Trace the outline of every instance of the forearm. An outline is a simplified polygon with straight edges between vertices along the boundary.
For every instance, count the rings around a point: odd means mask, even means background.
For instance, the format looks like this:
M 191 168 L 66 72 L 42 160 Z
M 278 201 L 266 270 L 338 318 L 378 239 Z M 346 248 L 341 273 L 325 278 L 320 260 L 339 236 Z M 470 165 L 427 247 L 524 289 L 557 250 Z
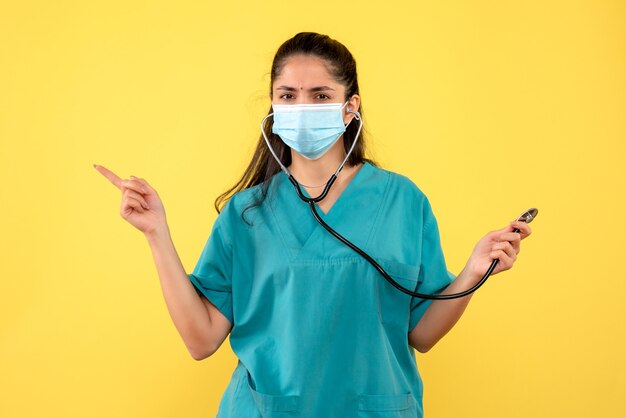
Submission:
M 166 226 L 146 234 L 147 238 L 159 276 L 162 290 L 169 313 L 190 354 L 195 358 L 202 358 L 206 352 L 211 350 L 211 343 L 210 336 L 211 324 L 209 312 L 189 280 L 172 241 L 168 227 Z
M 455 299 L 445 300 L 433 300 L 416 326 L 410 334 L 409 338 L 411 345 L 421 352 L 426 352 L 436 344 L 441 338 L 447 334 L 460 318 L 465 310 L 473 294 L 472 292 L 469 295 Z M 450 294 L 464 291 L 476 284 L 480 278 L 470 276 L 464 269 L 451 284 L 440 293 L 443 294 Z

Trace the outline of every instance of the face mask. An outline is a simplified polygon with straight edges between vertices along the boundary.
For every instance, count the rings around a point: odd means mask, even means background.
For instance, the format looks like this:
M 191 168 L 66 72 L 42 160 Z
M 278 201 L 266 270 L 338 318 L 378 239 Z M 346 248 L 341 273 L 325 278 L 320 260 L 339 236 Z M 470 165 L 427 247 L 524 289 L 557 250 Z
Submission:
M 309 160 L 316 160 L 326 153 L 345 131 L 349 123 L 344 126 L 343 117 L 343 109 L 348 102 L 344 104 L 338 103 L 310 104 L 282 105 L 272 104 L 274 121 L 272 131 L 280 137 L 284 143 Z

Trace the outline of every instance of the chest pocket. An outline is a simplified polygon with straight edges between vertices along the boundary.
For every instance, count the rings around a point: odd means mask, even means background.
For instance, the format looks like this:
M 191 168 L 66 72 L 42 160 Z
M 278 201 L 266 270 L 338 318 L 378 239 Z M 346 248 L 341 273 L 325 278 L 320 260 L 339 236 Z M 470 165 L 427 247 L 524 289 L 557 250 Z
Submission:
M 411 392 L 395 395 L 372 395 L 360 394 L 358 400 L 358 418 L 414 418 L 417 414 L 417 403 Z
M 386 280 L 378 270 L 371 266 L 375 276 L 376 293 L 379 299 L 380 319 L 387 329 L 408 334 L 408 329 L 412 296 L 402 291 Z M 415 292 L 419 284 L 419 266 L 410 265 L 389 259 L 375 259 L 395 281 L 401 286 Z

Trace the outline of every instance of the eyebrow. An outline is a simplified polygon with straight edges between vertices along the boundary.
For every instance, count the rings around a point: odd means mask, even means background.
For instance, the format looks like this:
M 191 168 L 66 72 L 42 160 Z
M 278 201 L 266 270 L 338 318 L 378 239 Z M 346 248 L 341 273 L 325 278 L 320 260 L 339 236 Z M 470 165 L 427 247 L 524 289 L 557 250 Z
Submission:
M 313 87 L 308 90 L 312 92 L 331 90 L 334 91 L 336 90 L 328 86 L 316 86 L 318 87 Z M 297 89 L 293 87 L 283 85 L 278 87 L 277 86 L 277 90 L 294 91 L 298 90 Z

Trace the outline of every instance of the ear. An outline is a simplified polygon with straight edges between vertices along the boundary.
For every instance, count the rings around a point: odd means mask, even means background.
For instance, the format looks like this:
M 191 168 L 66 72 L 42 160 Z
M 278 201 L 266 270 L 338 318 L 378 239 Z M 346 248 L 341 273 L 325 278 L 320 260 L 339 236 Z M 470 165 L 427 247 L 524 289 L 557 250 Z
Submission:
M 349 100 L 345 110 L 344 117 L 344 124 L 347 124 L 350 120 L 354 118 L 354 114 L 348 112 L 348 110 L 353 111 L 358 111 L 360 108 L 360 96 L 356 94 L 354 94 Z

